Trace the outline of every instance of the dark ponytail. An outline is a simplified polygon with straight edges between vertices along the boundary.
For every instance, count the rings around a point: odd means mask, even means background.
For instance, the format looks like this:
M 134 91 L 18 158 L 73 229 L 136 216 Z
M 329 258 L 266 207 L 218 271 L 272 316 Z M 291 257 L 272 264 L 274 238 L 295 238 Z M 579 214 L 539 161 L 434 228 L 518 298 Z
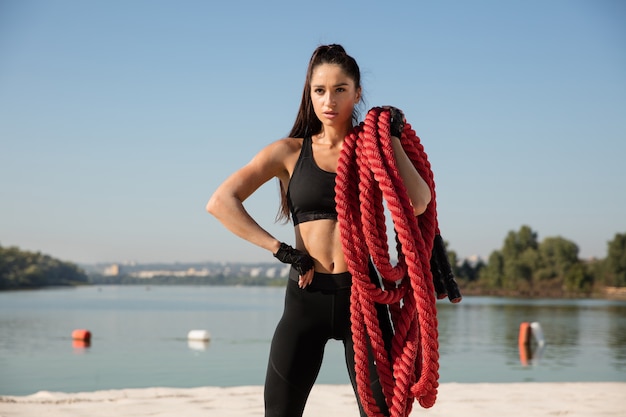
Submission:
M 361 89 L 361 76 L 359 67 L 355 59 L 346 53 L 345 49 L 341 45 L 335 44 L 323 45 L 316 48 L 311 57 L 308 65 L 300 106 L 293 126 L 289 134 L 290 138 L 300 138 L 317 134 L 321 132 L 322 128 L 322 124 L 315 114 L 311 97 L 311 80 L 314 69 L 321 64 L 332 64 L 340 66 L 345 73 L 354 80 L 356 90 Z M 286 197 L 286 193 L 281 182 L 279 180 L 280 194 L 281 200 L 280 209 L 276 220 L 285 222 L 289 220 L 290 215 Z M 354 125 L 358 124 L 359 117 L 359 113 L 355 105 L 352 117 Z

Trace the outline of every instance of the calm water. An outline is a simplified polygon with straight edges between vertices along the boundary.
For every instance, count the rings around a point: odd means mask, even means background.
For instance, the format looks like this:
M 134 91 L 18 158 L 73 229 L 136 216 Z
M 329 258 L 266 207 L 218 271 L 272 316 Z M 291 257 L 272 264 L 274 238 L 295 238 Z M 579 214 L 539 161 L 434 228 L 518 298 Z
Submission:
M 0 293 L 0 395 L 27 395 L 42 390 L 71 392 L 158 386 L 176 387 L 258 385 L 263 383 L 270 339 L 282 312 L 284 288 L 186 286 L 174 287 L 103 286 L 79 288 Z M 609 381 L 626 381 L 626 302 L 595 300 L 523 300 L 487 297 L 466 297 L 461 304 L 453 305 L 444 300 L 438 302 L 440 342 L 440 382 Z M 522 364 L 518 344 L 519 325 L 523 321 L 540 322 L 547 344 L 528 364 Z M 325 360 L 318 382 L 348 384 L 341 342 L 331 341 L 327 348 Z M 89 348 L 74 346 L 71 337 L 73 329 L 89 329 L 94 336 Z M 187 340 L 187 333 L 194 329 L 210 331 L 212 338 L 209 344 L 192 345 Z

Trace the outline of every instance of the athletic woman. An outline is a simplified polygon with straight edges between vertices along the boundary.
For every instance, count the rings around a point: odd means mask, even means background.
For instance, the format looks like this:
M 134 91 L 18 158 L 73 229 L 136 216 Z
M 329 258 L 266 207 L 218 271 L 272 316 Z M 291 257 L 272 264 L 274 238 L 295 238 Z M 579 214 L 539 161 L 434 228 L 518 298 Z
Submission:
M 341 245 L 334 191 L 337 166 L 344 139 L 358 121 L 357 105 L 361 102 L 362 94 L 360 71 L 356 61 L 338 44 L 318 46 L 310 59 L 300 106 L 295 122 L 288 137 L 275 141 L 264 148 L 248 163 L 225 180 L 212 195 L 206 209 L 234 234 L 268 251 L 281 261 L 292 265 L 286 291 L 284 312 L 273 336 L 265 384 L 265 417 L 301 416 L 311 389 L 320 370 L 325 345 L 330 338 L 343 341 L 349 375 L 356 394 L 361 415 L 366 416 L 357 394 L 350 317 L 350 294 L 351 278 Z M 243 202 L 262 185 L 273 178 L 279 179 L 281 194 L 280 218 L 293 220 L 296 241 L 293 246 L 280 242 L 255 221 L 244 207 Z M 398 139 L 404 123 L 402 112 L 390 107 L 393 117 L 391 128 L 394 156 L 416 215 L 423 213 L 431 199 L 430 189 L 409 160 Z M 388 414 L 373 362 L 370 357 L 372 387 L 378 405 L 383 412 Z M 378 306 L 381 325 L 388 342 L 392 332 L 388 311 L 384 306 Z M 371 279 L 379 285 L 377 273 L 372 266 Z

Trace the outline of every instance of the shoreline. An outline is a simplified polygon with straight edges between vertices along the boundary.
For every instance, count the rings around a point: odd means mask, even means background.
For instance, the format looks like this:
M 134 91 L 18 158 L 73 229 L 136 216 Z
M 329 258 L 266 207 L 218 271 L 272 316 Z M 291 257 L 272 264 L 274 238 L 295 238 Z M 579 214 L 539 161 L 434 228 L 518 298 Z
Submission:
M 263 386 L 215 387 L 209 386 L 194 388 L 172 388 L 162 387 L 123 389 L 73 393 L 41 391 L 32 395 L 20 396 L 10 396 L 0 395 L 0 417 L 28 417 L 43 415 L 49 417 L 78 416 L 101 417 L 110 416 L 157 417 L 184 415 L 188 417 L 212 416 L 233 417 L 263 416 Z M 552 417 L 560 415 L 571 417 L 615 417 L 623 414 L 626 409 L 626 382 L 520 382 L 514 383 L 444 383 L 439 386 L 436 405 L 426 410 L 415 401 L 410 416 L 447 417 L 453 415 L 462 415 L 466 417 L 500 417 L 504 415 L 511 417 Z M 326 415 L 342 417 L 359 416 L 351 385 L 314 385 L 303 417 Z
M 462 287 L 462 296 L 481 297 L 492 297 L 535 300 L 540 299 L 565 300 L 587 300 L 626 301 L 626 287 L 603 286 L 594 291 L 585 293 L 565 293 L 560 290 L 556 291 L 530 292 L 531 293 L 518 291 L 468 286 L 465 282 L 458 283 L 466 286 Z M 89 283 L 58 285 L 49 285 L 30 287 L 15 287 L 1 288 L 0 293 L 5 292 L 13 292 L 47 290 L 56 289 L 79 288 L 95 288 L 113 286 L 147 287 L 188 286 L 201 286 L 216 287 L 243 286 L 256 287 L 260 285 L 230 283 L 232 284 L 198 283 L 151 283 L 145 277 L 143 282 L 131 283 Z M 284 282 L 261 285 L 259 287 L 276 288 L 280 288 L 285 286 Z

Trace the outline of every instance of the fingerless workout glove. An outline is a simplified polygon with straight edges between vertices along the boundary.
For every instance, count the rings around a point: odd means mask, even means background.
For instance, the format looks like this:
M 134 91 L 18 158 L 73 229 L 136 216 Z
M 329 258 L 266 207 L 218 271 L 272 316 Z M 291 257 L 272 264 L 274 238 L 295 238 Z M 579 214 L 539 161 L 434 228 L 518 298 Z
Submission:
M 300 275 L 304 275 L 308 271 L 313 268 L 314 264 L 313 260 L 311 256 L 299 250 L 295 249 L 289 245 L 285 243 L 281 243 L 279 250 L 273 256 L 285 264 L 290 264 L 297 270 Z
M 399 109 L 395 107 L 389 106 L 390 116 L 391 116 L 390 121 L 390 132 L 391 136 L 394 136 L 398 138 L 401 138 L 402 131 L 404 130 L 405 120 L 403 112 Z

